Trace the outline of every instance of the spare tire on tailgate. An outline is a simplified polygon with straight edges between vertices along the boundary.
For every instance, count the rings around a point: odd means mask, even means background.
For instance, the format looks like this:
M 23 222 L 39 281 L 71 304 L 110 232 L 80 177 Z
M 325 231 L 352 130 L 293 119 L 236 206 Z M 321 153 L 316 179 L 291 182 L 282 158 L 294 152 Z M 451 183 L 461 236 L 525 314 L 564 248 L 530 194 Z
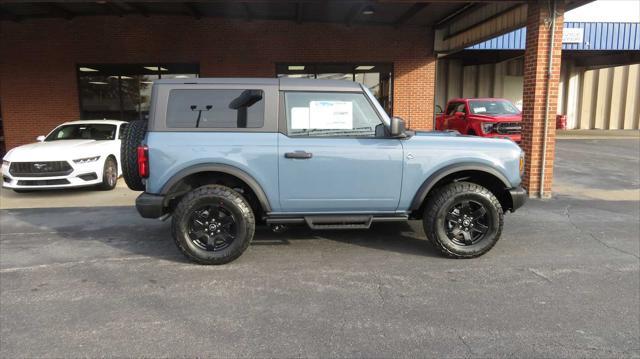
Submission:
M 137 153 L 137 149 L 144 139 L 147 129 L 147 120 L 135 120 L 130 122 L 126 128 L 125 128 L 121 142 L 121 158 L 122 174 L 128 187 L 133 190 L 137 191 L 141 191 L 145 190 L 145 186 L 138 172 Z

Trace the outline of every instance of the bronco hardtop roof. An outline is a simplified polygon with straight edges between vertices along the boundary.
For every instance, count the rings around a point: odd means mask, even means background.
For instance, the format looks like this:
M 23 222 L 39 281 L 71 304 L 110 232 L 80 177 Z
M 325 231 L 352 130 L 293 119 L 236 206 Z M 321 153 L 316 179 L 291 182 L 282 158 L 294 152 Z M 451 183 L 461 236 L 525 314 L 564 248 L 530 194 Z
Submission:
M 154 81 L 154 85 L 164 85 L 189 84 L 194 85 L 217 84 L 226 85 L 224 84 L 235 85 L 274 85 L 279 86 L 280 90 L 303 91 L 318 91 L 361 92 L 362 90 L 361 85 L 353 81 L 339 80 L 323 80 L 309 79 L 287 78 L 195 78 L 191 79 L 162 79 Z

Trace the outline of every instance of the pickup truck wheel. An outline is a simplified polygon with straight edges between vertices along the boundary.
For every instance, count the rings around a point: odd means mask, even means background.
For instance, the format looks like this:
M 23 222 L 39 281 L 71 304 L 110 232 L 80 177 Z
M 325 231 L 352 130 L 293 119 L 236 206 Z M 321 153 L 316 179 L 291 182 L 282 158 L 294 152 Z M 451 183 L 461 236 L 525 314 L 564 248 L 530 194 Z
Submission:
M 215 265 L 228 263 L 239 257 L 248 247 L 254 235 L 255 227 L 255 218 L 250 206 L 242 196 L 231 188 L 219 185 L 207 185 L 196 189 L 184 196 L 176 208 L 172 220 L 172 231 L 175 242 L 182 253 L 189 259 L 200 264 Z
M 145 190 L 145 186 L 141 178 L 138 173 L 137 153 L 137 149 L 143 140 L 147 131 L 147 120 L 135 120 L 130 122 L 124 131 L 121 141 L 121 156 L 120 161 L 122 169 L 122 175 L 127 185 L 131 190 L 140 191 Z
M 491 191 L 477 184 L 468 182 L 455 182 L 438 189 L 429 198 L 425 208 L 423 223 L 428 239 L 445 255 L 455 258 L 471 258 L 480 256 L 490 250 L 499 239 L 502 231 L 504 214 L 499 201 Z

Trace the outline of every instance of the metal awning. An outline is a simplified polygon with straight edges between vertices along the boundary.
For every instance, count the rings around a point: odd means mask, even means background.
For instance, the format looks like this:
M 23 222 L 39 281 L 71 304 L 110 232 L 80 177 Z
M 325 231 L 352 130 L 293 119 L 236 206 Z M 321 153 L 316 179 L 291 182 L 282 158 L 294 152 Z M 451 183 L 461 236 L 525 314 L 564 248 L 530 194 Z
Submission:
M 408 1 L 404 0 L 373 0 L 365 1 L 343 0 L 281 0 L 277 1 L 263 0 L 230 1 L 218 0 L 185 2 L 176 0 L 154 1 L 136 1 L 90 0 L 27 1 L 5 0 L 0 3 L 0 20 L 19 22 L 45 18 L 59 18 L 71 21 L 76 17 L 99 16 L 116 16 L 120 17 L 135 16 L 186 16 L 199 19 L 208 17 L 242 19 L 246 21 L 263 20 L 344 24 L 348 26 L 365 25 L 375 25 L 392 27 L 415 26 L 435 29 L 435 52 L 445 54 L 455 52 L 526 25 L 527 7 L 525 0 L 511 1 L 481 0 L 477 1 L 441 0 Z M 566 0 L 568 10 L 593 0 Z
M 298 23 L 313 22 L 353 25 L 364 24 L 397 27 L 406 25 L 431 27 L 468 8 L 469 4 L 487 5 L 489 1 L 405 1 L 401 0 L 357 1 L 344 0 L 340 1 L 315 1 L 311 0 L 291 1 L 271 1 L 263 0 L 229 1 L 102 1 L 17 1 L 8 0 L 0 2 L 0 20 L 25 21 L 41 18 L 60 18 L 70 20 L 84 16 L 187 16 L 196 19 L 208 17 L 243 19 L 247 21 L 258 20 L 270 20 L 293 21 Z
M 440 23 L 436 27 L 434 51 L 441 54 L 448 54 L 463 50 L 468 47 L 525 26 L 527 19 L 527 6 L 525 1 L 503 1 L 483 4 L 476 3 L 467 5 L 466 9 L 455 14 L 445 21 Z M 570 10 L 588 3 L 594 0 L 565 0 L 565 10 Z

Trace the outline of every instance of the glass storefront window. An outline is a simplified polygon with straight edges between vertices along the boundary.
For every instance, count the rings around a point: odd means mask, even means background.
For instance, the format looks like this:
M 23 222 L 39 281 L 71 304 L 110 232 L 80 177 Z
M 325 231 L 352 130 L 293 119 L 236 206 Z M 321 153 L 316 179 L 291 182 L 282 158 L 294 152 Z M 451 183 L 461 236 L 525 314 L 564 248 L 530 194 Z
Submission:
M 199 76 L 199 66 L 191 64 L 91 64 L 78 66 L 78 73 L 81 113 L 82 119 L 116 119 L 128 121 L 139 119 L 145 119 L 148 115 L 151 98 L 151 92 L 153 81 L 162 78 L 195 78 Z
M 91 118 L 105 118 L 112 119 L 120 117 L 119 81 L 117 77 L 97 75 L 92 75 L 80 77 L 80 94 L 82 105 L 82 111 L 93 114 Z
M 369 63 L 357 64 L 348 64 L 318 63 L 314 64 L 304 63 L 287 63 L 285 64 L 277 64 L 276 69 L 277 77 L 326 79 L 356 81 L 363 84 L 368 87 L 388 114 L 392 116 L 392 81 L 393 69 L 392 64 Z

